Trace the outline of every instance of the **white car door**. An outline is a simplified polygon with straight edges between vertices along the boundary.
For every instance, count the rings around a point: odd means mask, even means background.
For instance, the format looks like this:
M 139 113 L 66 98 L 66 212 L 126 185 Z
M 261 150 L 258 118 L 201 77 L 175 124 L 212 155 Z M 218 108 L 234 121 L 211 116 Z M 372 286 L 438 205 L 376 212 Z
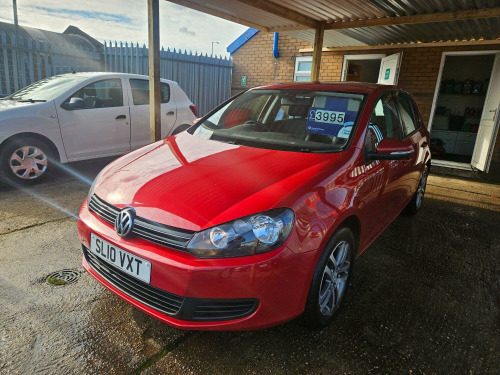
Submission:
M 70 96 L 57 108 L 58 117 L 64 146 L 69 160 L 87 159 L 93 157 L 104 157 L 124 153 L 130 150 L 130 117 L 128 104 L 124 97 L 124 82 L 119 78 L 97 80 L 87 85 Z
M 131 118 L 131 148 L 135 149 L 151 143 L 150 138 L 149 113 L 149 81 L 145 79 L 135 78 L 129 79 L 131 91 L 130 116 Z M 177 112 L 175 101 L 174 92 L 168 83 L 161 82 L 161 134 L 162 138 L 167 137 L 171 132 L 176 122 Z

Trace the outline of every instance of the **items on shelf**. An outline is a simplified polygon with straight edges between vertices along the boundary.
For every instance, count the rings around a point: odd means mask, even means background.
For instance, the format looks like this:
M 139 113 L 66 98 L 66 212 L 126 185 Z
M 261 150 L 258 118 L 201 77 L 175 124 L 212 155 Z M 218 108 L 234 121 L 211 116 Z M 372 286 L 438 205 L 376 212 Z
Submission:
M 482 107 L 467 107 L 464 112 L 464 116 L 467 117 L 480 117 L 481 114 L 483 109 Z
M 440 92 L 444 94 L 461 94 L 465 95 L 476 94 L 480 94 L 485 95 L 489 84 L 489 79 L 485 80 L 484 82 L 480 82 L 471 80 L 461 81 L 456 81 L 452 79 L 448 80 L 445 80 L 442 82 Z
M 455 82 L 453 85 L 453 93 L 456 94 L 461 94 L 463 90 L 464 82 Z

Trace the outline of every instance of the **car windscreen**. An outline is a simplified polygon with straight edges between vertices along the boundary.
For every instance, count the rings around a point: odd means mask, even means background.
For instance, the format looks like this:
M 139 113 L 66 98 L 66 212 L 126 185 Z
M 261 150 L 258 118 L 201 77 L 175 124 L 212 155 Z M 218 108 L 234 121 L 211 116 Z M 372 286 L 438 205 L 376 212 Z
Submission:
M 89 78 L 88 77 L 77 75 L 59 75 L 43 79 L 32 84 L 18 91 L 6 99 L 22 101 L 47 101 L 52 100 L 75 85 Z
M 190 133 L 196 136 L 212 140 L 261 148 L 307 152 L 336 152 L 342 150 L 348 143 L 358 120 L 365 96 L 362 94 L 326 91 L 294 90 L 280 89 L 276 90 L 254 89 L 234 98 L 214 112 L 207 118 L 192 129 Z

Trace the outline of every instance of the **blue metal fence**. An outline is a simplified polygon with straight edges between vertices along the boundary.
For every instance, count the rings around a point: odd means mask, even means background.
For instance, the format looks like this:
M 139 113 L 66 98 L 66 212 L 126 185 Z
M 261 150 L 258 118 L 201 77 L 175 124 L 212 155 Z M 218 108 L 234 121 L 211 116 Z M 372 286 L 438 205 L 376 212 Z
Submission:
M 15 34 L 0 30 L 0 94 L 10 94 L 29 84 L 52 75 L 69 72 L 77 68 L 81 71 L 99 71 L 101 67 L 101 54 L 98 50 L 64 42 L 62 38 L 55 43 L 40 39 L 34 39 L 24 33 Z
M 228 98 L 230 94 L 230 85 L 232 65 L 231 58 L 214 57 L 167 49 L 162 48 L 160 54 L 160 76 L 177 82 L 196 106 L 200 115 L 204 115 L 211 109 Z M 105 42 L 103 52 L 104 70 L 112 72 L 123 72 L 148 75 L 148 49 L 144 46 L 139 46 L 138 44 L 117 42 Z
M 64 37 L 52 36 L 51 40 L 32 36 L 21 27 L 21 33 L 16 33 L 0 29 L 0 96 L 10 94 L 31 83 L 53 75 L 70 72 L 75 69 L 79 71 L 95 71 L 124 72 L 148 75 L 148 49 L 135 43 L 109 42 L 100 49 L 85 43 L 77 43 Z M 160 55 L 161 77 L 177 81 L 196 106 L 201 116 L 229 97 L 232 63 L 230 58 L 220 58 L 167 49 L 162 49 Z

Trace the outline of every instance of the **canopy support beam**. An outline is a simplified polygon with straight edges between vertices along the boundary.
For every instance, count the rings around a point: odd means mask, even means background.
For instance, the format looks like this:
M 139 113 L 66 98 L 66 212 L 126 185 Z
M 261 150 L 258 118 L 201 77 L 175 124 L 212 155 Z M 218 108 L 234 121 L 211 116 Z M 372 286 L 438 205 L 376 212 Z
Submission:
M 318 21 L 293 10 L 289 8 L 285 7 L 273 2 L 265 0 L 236 0 L 239 2 L 266 12 L 290 21 L 298 24 L 303 25 L 309 28 L 317 28 L 319 23 Z
M 319 81 L 319 75 L 321 63 L 321 59 L 323 44 L 325 25 L 322 21 L 316 29 L 315 33 L 315 37 L 313 49 L 313 56 L 311 72 L 311 81 Z
M 159 23 L 159 0 L 147 0 L 148 8 L 148 50 L 149 72 L 149 83 L 150 129 L 150 140 L 152 143 L 161 139 L 161 105 L 160 82 L 160 46 Z
M 421 14 L 396 17 L 388 17 L 360 20 L 356 20 L 341 22 L 333 22 L 328 24 L 327 29 L 343 29 L 354 28 L 371 27 L 410 24 L 435 23 L 440 22 L 448 22 L 462 20 L 500 17 L 500 7 L 494 8 L 462 10 L 450 12 L 445 12 Z
M 406 16 L 374 18 L 358 20 L 338 21 L 327 23 L 325 30 L 335 30 L 373 27 L 399 25 L 435 23 L 450 22 L 454 21 L 476 19 L 491 18 L 500 17 L 500 7 L 492 7 L 494 8 L 477 9 L 461 10 L 450 12 L 426 13 Z M 268 27 L 269 32 L 291 31 L 311 29 L 312 27 L 301 24 L 293 26 L 282 26 Z

